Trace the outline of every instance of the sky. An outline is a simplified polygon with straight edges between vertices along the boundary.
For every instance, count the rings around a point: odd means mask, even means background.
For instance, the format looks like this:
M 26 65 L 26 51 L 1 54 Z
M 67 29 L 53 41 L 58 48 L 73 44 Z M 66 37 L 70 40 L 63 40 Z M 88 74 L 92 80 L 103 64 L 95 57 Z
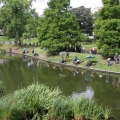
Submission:
M 70 5 L 74 8 L 82 6 L 85 6 L 87 8 L 91 8 L 93 10 L 97 7 L 102 7 L 102 0 L 70 0 Z M 33 2 L 32 6 L 34 6 L 32 7 L 36 9 L 36 11 L 40 14 L 38 15 L 42 15 L 44 10 L 47 6 L 47 2 L 50 0 L 34 0 L 37 2 Z

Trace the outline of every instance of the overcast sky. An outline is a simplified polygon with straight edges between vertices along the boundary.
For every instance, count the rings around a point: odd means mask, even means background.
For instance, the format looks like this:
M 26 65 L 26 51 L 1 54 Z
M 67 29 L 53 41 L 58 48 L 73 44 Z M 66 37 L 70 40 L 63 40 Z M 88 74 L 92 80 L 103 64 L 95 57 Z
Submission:
M 102 0 L 71 0 L 71 2 L 70 3 L 73 8 L 79 7 L 82 6 L 86 6 L 84 7 L 89 8 L 93 9 L 97 7 L 101 7 L 102 5 Z M 36 8 L 36 11 L 41 15 L 46 7 L 47 7 L 47 2 L 50 0 L 36 0 L 36 2 L 33 2 L 33 8 Z

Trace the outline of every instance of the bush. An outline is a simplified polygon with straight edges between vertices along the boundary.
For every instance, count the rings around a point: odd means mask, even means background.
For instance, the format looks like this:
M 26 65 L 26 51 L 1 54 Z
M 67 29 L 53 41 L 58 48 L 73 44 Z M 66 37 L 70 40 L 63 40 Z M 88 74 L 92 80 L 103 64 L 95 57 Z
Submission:
M 111 116 L 111 112 L 107 107 L 104 111 L 102 107 L 97 105 L 96 104 L 95 100 L 83 97 L 81 97 L 81 96 L 75 99 L 74 99 L 71 97 L 65 97 L 63 96 L 61 91 L 57 88 L 53 89 L 48 89 L 50 88 L 42 84 L 40 86 L 37 82 L 37 84 L 33 84 L 29 86 L 25 89 L 25 88 L 14 92 L 6 96 L 3 96 L 0 100 L 0 119 L 13 120 L 40 120 L 38 119 L 43 120 L 47 119 L 50 120 L 74 120 L 72 119 L 79 120 L 77 119 L 87 120 L 85 119 L 93 120 L 102 119 L 100 118 L 107 120 Z

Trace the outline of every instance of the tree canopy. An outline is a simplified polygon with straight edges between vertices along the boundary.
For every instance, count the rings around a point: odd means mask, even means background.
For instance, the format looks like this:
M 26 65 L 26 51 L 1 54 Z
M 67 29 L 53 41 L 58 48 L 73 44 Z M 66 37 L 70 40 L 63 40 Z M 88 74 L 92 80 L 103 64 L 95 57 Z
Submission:
M 120 9 L 119 0 L 102 0 L 103 2 L 104 7 L 100 9 L 99 14 L 99 16 L 95 23 L 95 35 L 98 39 L 98 47 L 101 51 L 102 55 L 106 57 L 113 57 L 113 56 L 116 52 L 120 53 Z
M 70 1 L 68 0 L 50 0 L 48 3 L 48 8 L 46 9 L 45 10 L 43 15 L 40 20 L 40 26 L 38 30 L 38 38 L 42 48 L 46 47 L 48 49 L 51 51 L 57 50 L 61 50 L 66 47 L 70 44 L 74 45 L 79 41 L 81 41 L 83 36 L 82 35 L 78 24 L 77 24 L 75 15 L 69 12 L 70 6 Z
M 92 35 L 93 29 L 93 17 L 91 11 L 91 9 L 90 8 L 86 8 L 83 6 L 76 8 L 72 8 L 70 11 L 74 13 L 75 13 L 76 17 L 76 19 L 79 25 L 82 32 L 86 34 Z
M 0 25 L 2 29 L 3 29 L 5 33 L 8 37 L 8 38 L 15 37 L 15 40 L 20 40 L 20 39 L 22 36 L 25 37 L 25 33 L 29 33 L 29 35 L 37 34 L 35 33 L 36 29 L 37 26 L 35 21 L 38 16 L 34 9 L 31 8 L 31 2 L 33 1 L 23 0 L 1 0 L 0 2 L 3 2 L 3 6 L 0 9 L 0 17 L 1 15 L 0 21 Z

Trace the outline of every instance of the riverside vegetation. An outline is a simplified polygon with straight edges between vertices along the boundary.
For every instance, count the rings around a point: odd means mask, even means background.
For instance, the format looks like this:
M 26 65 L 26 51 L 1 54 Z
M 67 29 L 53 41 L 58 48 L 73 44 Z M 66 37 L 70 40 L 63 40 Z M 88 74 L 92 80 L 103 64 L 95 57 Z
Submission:
M 46 60 L 52 61 L 59 62 L 61 58 L 62 57 L 58 55 L 59 53 L 55 55 L 49 54 L 48 50 L 41 49 L 40 47 L 29 46 L 25 46 L 18 49 L 17 48 L 19 47 L 13 44 L 0 43 L 0 49 L 2 49 L 8 51 L 9 51 L 10 46 L 14 51 L 16 53 L 21 53 L 23 52 L 23 48 L 26 47 L 27 49 L 28 51 L 29 49 L 29 53 L 26 53 L 26 55 L 33 56 L 32 52 L 31 52 L 33 48 L 35 52 L 39 54 L 39 58 L 44 59 L 48 59 Z M 90 59 L 91 61 L 96 63 L 96 65 L 95 66 L 91 66 L 91 68 L 99 69 L 104 70 L 116 72 L 120 72 L 119 65 L 120 64 L 115 64 L 113 59 L 111 59 L 111 64 L 112 64 L 111 66 L 107 66 L 107 62 L 105 57 L 104 59 L 101 54 L 96 54 L 94 59 Z M 85 53 L 71 52 L 70 53 L 70 57 L 69 61 L 65 62 L 68 64 L 72 64 L 72 61 L 75 55 L 81 60 L 83 60 L 85 61 L 81 63 L 77 66 L 85 66 L 88 61 L 89 60 L 84 58 L 89 54 Z M 81 43 L 85 48 L 87 51 L 90 47 L 95 46 L 96 46 L 96 44 L 91 42 L 90 42 L 86 43 Z M 32 38 L 34 39 L 24 41 L 23 44 L 36 43 L 38 41 L 37 38 Z M 1 38 L 0 40 L 2 43 L 2 38 L 0 37 Z
M 95 100 L 84 97 L 81 96 L 81 97 L 74 98 L 70 97 L 65 97 L 59 88 L 56 87 L 55 89 L 50 88 L 42 84 L 36 83 L 35 83 L 25 88 L 21 89 L 7 95 L 1 97 L 0 100 L 0 119 L 3 120 L 102 120 L 108 120 L 111 116 L 111 110 L 106 107 L 104 110 L 102 106 L 103 105 L 99 106 L 97 105 Z

